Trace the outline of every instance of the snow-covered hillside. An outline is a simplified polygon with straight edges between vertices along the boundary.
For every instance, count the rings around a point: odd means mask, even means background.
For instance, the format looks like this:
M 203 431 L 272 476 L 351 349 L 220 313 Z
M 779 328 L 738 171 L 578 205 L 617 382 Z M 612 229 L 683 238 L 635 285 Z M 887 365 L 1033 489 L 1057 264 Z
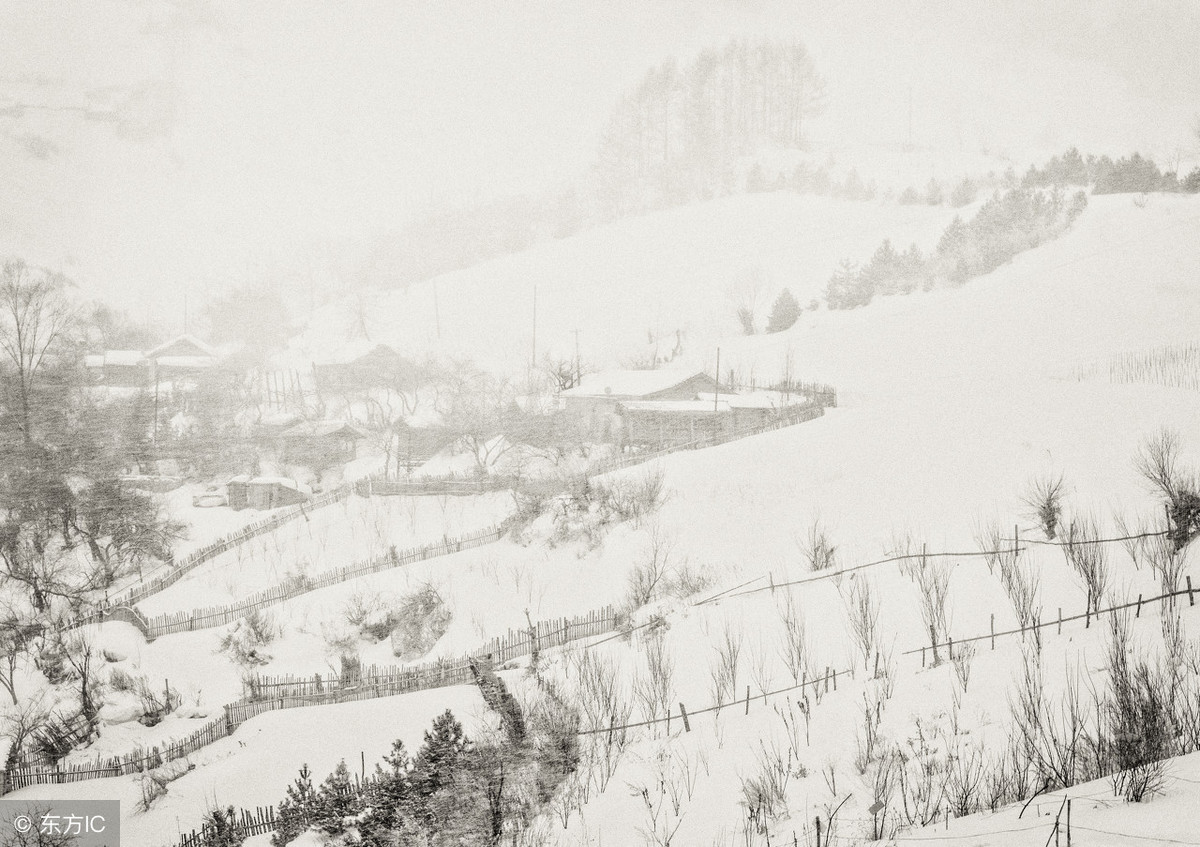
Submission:
M 628 573 L 664 538 L 674 564 L 686 563 L 711 581 L 706 594 L 745 583 L 759 589 L 807 575 L 800 544 L 815 515 L 827 525 L 843 567 L 879 559 L 908 543 L 934 551 L 977 551 L 977 533 L 988 522 L 1038 537 L 1020 497 L 1031 479 L 1046 472 L 1065 475 L 1069 515 L 1092 513 L 1111 536 L 1114 513 L 1154 515 L 1159 508 L 1133 469 L 1132 459 L 1142 439 L 1165 426 L 1179 431 L 1187 460 L 1200 454 L 1200 394 L 1185 389 L 1072 380 L 1071 364 L 1189 340 L 1200 317 L 1193 279 L 1200 262 L 1200 206 L 1186 197 L 1097 197 L 1068 233 L 957 289 L 885 299 L 853 312 L 811 312 L 784 335 L 720 339 L 723 359 L 768 376 L 790 348 L 796 367 L 838 384 L 840 406 L 814 422 L 658 461 L 669 496 L 651 520 L 610 530 L 599 545 L 570 542 L 549 546 L 536 532 L 525 547 L 511 540 L 316 592 L 277 609 L 283 632 L 265 672 L 307 675 L 327 671 L 319 628 L 339 618 L 355 592 L 402 594 L 427 580 L 440 587 L 456 617 L 432 655 L 455 656 L 525 619 L 580 612 L 623 599 Z M 779 651 L 786 596 L 806 618 L 815 669 L 858 669 L 812 711 L 811 741 L 795 751 L 806 775 L 790 777 L 787 813 L 772 823 L 773 840 L 812 839 L 811 819 L 850 792 L 839 836 L 861 839 L 870 823 L 870 790 L 852 764 L 864 695 L 876 697 L 849 634 L 842 594 L 868 582 L 880 603 L 881 646 L 895 662 L 895 694 L 882 705 L 882 734 L 903 744 L 918 724 L 941 739 L 993 752 L 1007 733 L 1007 701 L 1020 667 L 1019 638 L 1000 639 L 995 654 L 981 645 L 965 692 L 948 663 L 929 671 L 911 650 L 927 643 L 914 584 L 893 564 L 842 578 L 691 606 L 704 595 L 658 602 L 669 629 L 663 642 L 676 664 L 671 698 L 696 713 L 713 701 L 711 667 L 727 630 L 744 644 L 737 696 L 752 688 L 752 702 L 693 717 L 691 733 L 664 726 L 634 733 L 612 783 L 547 835 L 547 844 L 641 843 L 648 824 L 626 785 L 650 785 L 668 761 L 698 773 L 675 843 L 742 843 L 741 780 L 757 772 L 765 752 L 798 743 L 779 714 L 797 715 L 799 691 L 760 700 L 761 691 L 792 686 Z M 321 775 L 339 758 L 376 760 L 390 739 L 415 730 L 384 722 L 376 735 L 326 733 L 328 720 L 347 726 L 421 711 L 418 726 L 446 705 L 474 721 L 485 719 L 473 692 L 443 689 L 395 698 L 259 715 L 230 738 L 191 757 L 197 766 L 148 812 L 128 817 L 127 833 L 150 845 L 196 826 L 205 796 L 244 807 L 280 799 L 288 775 L 306 761 Z M 153 680 L 168 676 L 211 710 L 240 689 L 237 668 L 215 652 L 220 630 L 167 636 L 147 645 L 126 624 L 105 624 L 99 640 Z M 741 262 L 757 227 L 736 230 L 714 222 L 705 236 L 688 242 L 681 215 L 727 222 L 756 202 L 778 209 L 808 201 L 778 197 L 733 200 L 642 220 L 645 243 L 675 245 L 686 268 L 700 249 Z M 950 558 L 949 634 L 958 639 L 1014 626 L 1013 613 L 996 577 L 980 558 Z M 1107 625 L 1046 630 L 1044 667 L 1053 692 L 1068 660 L 1102 674 Z M 1040 576 L 1043 620 L 1083 612 L 1084 591 L 1058 549 L 1034 547 L 1025 556 Z M 705 314 L 677 295 L 686 271 L 669 276 L 667 257 L 641 248 L 664 272 L 613 274 L 609 292 L 618 304 L 656 295 L 669 315 Z M 1156 579 L 1112 545 L 1110 595 L 1118 600 L 1157 593 Z M 626 686 L 640 672 L 649 640 L 637 634 L 596 649 L 617 665 Z M 149 731 L 111 729 L 100 750 L 176 737 L 202 719 L 172 718 Z M 1011 812 L 984 821 L 951 823 L 976 844 L 1008 844 Z M 128 777 L 73 784 L 71 796 L 133 798 L 137 788 Z M 546 672 L 570 678 L 579 647 L 547 657 Z M 1194 788 L 1183 778 L 1167 783 L 1164 807 L 1184 807 Z M 1154 642 L 1162 612 L 1156 606 L 1136 626 L 1140 642 Z M 1154 837 L 1185 837 L 1190 827 L 1156 817 Z M 1083 812 L 1079 824 L 1116 832 L 1130 829 Z M 302 749 L 258 742 L 270 736 L 306 738 Z M 890 233 L 886 223 L 858 235 L 867 246 Z M 583 332 L 605 333 L 595 314 L 583 313 Z M 63 789 L 41 785 L 16 796 L 53 796 Z M 1184 632 L 1194 633 L 1200 620 L 1183 604 Z M 551 258 L 540 260 L 547 291 L 554 291 Z M 385 643 L 365 660 L 390 661 Z M 1091 798 L 1100 788 L 1082 785 L 1072 796 Z M 505 677 L 519 690 L 526 684 L 516 670 Z M 783 263 L 808 261 L 788 247 Z M 207 567 L 193 579 L 220 581 Z M 836 793 L 821 774 L 832 767 Z M 270 747 L 271 770 L 260 770 Z

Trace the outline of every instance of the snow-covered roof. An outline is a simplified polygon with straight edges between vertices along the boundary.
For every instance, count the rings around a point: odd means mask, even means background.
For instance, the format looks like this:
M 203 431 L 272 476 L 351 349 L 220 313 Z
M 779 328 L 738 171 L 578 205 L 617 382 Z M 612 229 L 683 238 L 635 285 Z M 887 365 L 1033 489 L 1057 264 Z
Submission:
M 708 400 L 626 400 L 621 402 L 622 407 L 631 411 L 706 413 L 729 411 L 730 407 L 729 402 L 723 399 L 715 403 L 710 395 Z
M 773 391 L 756 391 L 740 394 L 727 394 L 723 392 L 719 395 L 719 401 L 728 402 L 729 408 L 753 408 L 768 409 L 781 408 L 802 402 L 807 398 L 801 395 L 793 393 L 789 398 L 781 392 Z M 715 395 L 710 392 L 701 392 L 696 396 L 711 403 Z
M 157 359 L 177 347 L 191 350 L 191 352 L 182 357 L 200 356 L 210 358 L 215 358 L 219 355 L 216 350 L 204 342 L 189 334 L 182 334 L 144 353 L 144 357 L 152 359 Z M 176 358 L 177 354 L 171 358 Z
M 314 354 L 314 364 L 318 366 L 329 365 L 343 365 L 352 363 L 380 349 L 390 354 L 395 352 L 389 346 L 381 343 L 364 340 L 356 340 L 347 342 L 332 350 L 320 351 Z
M 162 356 L 155 359 L 158 366 L 166 368 L 197 369 L 212 368 L 216 364 L 214 358 L 206 356 Z
M 641 397 L 669 389 L 700 374 L 694 371 L 676 370 L 614 370 L 584 375 L 578 386 L 561 392 L 562 397 L 598 397 L 602 396 L 627 397 Z
M 143 352 L 131 350 L 111 350 L 98 354 L 90 354 L 85 356 L 85 367 L 100 368 L 107 366 L 138 366 L 144 359 Z
M 308 421 L 297 424 L 283 431 L 279 436 L 286 439 L 322 437 L 337 434 L 344 434 L 359 438 L 365 437 L 365 433 L 358 427 L 348 421 L 340 420 L 328 420 L 326 421 Z
M 248 485 L 276 485 L 298 491 L 305 494 L 312 494 L 312 489 L 307 485 L 291 478 L 278 476 L 259 476 L 248 480 Z

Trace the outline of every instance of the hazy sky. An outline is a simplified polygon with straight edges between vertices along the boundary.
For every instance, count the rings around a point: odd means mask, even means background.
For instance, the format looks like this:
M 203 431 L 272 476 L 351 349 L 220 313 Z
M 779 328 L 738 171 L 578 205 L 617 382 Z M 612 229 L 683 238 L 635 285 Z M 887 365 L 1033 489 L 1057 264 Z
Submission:
M 86 0 L 0 3 L 0 252 L 62 265 L 91 289 L 169 301 L 168 288 L 201 288 L 287 266 L 346 241 L 366 241 L 426 207 L 560 185 L 585 171 L 610 104 L 650 66 L 673 54 L 682 60 L 737 35 L 802 38 L 830 80 L 829 110 L 814 128 L 814 143 L 832 151 L 846 145 L 894 146 L 905 139 L 911 91 L 915 142 L 939 150 L 1007 155 L 1019 160 L 1069 144 L 1117 154 L 1137 148 L 1165 159 L 1196 155 L 1189 128 L 1200 106 L 1199 11 L 1195 2 L 1044 2 L 646 2 L 245 2 Z

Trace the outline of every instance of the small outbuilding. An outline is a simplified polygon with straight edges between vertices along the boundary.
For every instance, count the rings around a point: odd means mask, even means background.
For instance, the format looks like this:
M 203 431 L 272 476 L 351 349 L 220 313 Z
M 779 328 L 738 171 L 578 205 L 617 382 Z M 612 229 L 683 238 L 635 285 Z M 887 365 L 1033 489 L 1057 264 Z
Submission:
M 240 475 L 230 479 L 226 486 L 229 507 L 236 509 L 251 508 L 261 510 L 267 510 L 297 504 L 308 500 L 313 493 L 309 487 L 291 478 L 281 477 Z

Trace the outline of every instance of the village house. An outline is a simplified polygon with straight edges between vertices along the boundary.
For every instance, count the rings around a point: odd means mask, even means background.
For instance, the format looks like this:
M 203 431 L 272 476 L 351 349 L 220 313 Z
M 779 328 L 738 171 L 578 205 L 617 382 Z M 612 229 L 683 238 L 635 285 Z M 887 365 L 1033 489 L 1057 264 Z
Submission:
M 194 377 L 217 366 L 221 360 L 220 354 L 213 348 L 191 335 L 183 334 L 147 351 L 116 350 L 87 355 L 84 363 L 96 382 L 108 387 L 125 388 L 162 388 Z
M 565 412 L 579 422 L 589 438 L 625 445 L 638 444 L 662 447 L 682 444 L 704 438 L 712 438 L 763 425 L 778 417 L 784 409 L 809 402 L 809 398 L 797 394 L 787 395 L 777 391 L 734 391 L 705 373 L 675 370 L 623 371 L 597 373 L 585 376 L 579 385 L 560 394 Z
M 279 434 L 280 458 L 285 463 L 303 465 L 318 470 L 349 462 L 356 458 L 358 442 L 366 438 L 367 434 L 353 423 L 343 420 L 325 420 L 321 421 L 303 421 L 284 430 Z
M 699 405 L 693 406 L 701 393 L 723 394 L 727 391 L 717 383 L 716 379 L 702 372 L 674 370 L 613 370 L 583 376 L 578 385 L 559 394 L 565 413 L 580 423 L 588 436 L 597 440 L 624 443 L 628 440 L 626 426 L 631 407 L 651 415 L 675 413 L 686 417 L 705 413 Z

